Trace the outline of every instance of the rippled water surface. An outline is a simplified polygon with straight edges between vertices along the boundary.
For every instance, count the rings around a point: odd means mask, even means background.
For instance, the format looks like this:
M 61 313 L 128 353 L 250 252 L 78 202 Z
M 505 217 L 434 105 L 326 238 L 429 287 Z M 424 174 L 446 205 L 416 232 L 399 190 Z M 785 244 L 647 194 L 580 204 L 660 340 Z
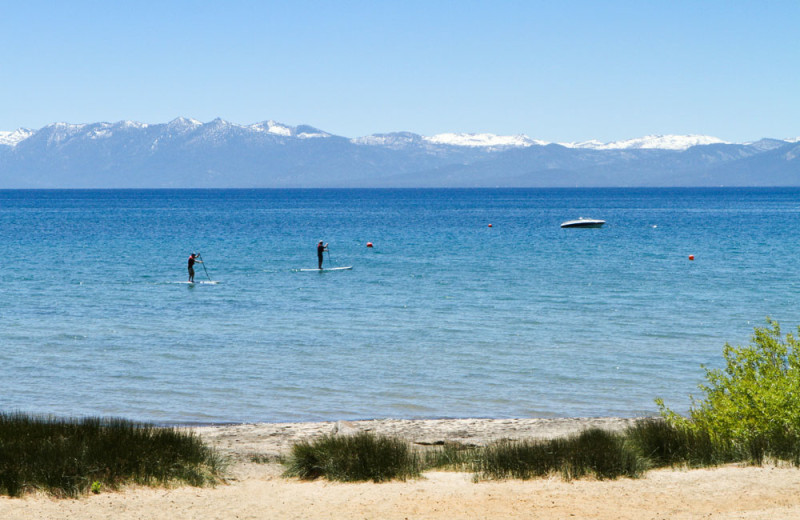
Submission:
M 743 344 L 768 315 L 779 320 L 787 332 L 800 324 L 798 249 L 800 245 L 800 189 L 730 189 L 482 190 L 0 191 L 0 409 L 76 415 L 115 415 L 162 422 L 275 421 L 394 417 L 629 416 L 656 412 L 652 398 L 659 396 L 683 410 L 703 375 L 700 365 L 719 366 L 723 343 Z M 186 257 L 199 250 L 216 285 L 185 285 Z M 296 272 L 316 265 L 315 245 L 320 238 L 331 244 L 325 265 L 354 266 L 349 272 Z M 560 229 L 559 223 L 582 216 L 607 220 L 603 229 Z M 201 265 L 196 279 L 206 279 Z

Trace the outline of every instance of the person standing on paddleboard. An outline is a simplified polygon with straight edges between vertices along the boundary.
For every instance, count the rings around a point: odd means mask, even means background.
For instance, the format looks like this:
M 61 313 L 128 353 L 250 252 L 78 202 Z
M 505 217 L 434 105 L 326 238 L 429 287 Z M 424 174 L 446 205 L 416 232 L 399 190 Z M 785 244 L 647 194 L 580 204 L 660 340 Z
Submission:
M 188 259 L 188 266 L 189 282 L 192 283 L 194 282 L 194 277 L 195 273 L 193 267 L 195 263 L 204 263 L 198 259 L 196 254 L 192 253 Z
M 319 241 L 317 248 L 318 260 L 318 267 L 321 271 L 323 263 L 324 250 L 325 252 L 327 249 L 328 244 L 326 242 L 323 246 L 323 241 Z

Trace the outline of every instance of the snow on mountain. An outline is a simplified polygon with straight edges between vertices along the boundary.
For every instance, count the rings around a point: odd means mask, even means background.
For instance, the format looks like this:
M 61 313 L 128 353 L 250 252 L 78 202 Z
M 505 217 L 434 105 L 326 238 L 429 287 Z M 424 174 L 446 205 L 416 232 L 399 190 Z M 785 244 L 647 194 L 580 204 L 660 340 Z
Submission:
M 107 187 L 449 187 L 494 186 L 522 187 L 601 186 L 799 186 L 800 137 L 782 140 L 767 138 L 750 143 L 728 144 L 715 137 L 696 135 L 658 135 L 605 143 L 596 140 L 556 145 L 521 135 L 499 135 L 484 133 L 445 133 L 427 137 L 409 132 L 396 132 L 349 139 L 306 125 L 292 126 L 273 121 L 242 125 L 219 119 L 204 123 L 194 119 L 178 118 L 167 123 L 147 124 L 128 121 L 81 124 L 55 123 L 39 129 L 0 132 L 0 179 L 5 187 Z
M 194 119 L 179 117 L 169 122 L 166 126 L 168 130 L 172 132 L 185 133 L 194 130 L 203 125 L 200 121 Z
M 331 137 L 331 134 L 309 126 L 292 127 L 272 120 L 254 124 L 246 127 L 252 131 L 266 133 L 279 136 L 288 137 L 295 137 L 300 139 L 321 138 Z
M 247 127 L 254 131 L 289 137 L 294 134 L 294 130 L 287 126 L 272 120 L 267 121 L 251 125 Z
M 21 128 L 14 131 L 0 131 L 0 145 L 12 146 L 10 147 L 16 146 L 19 142 L 23 141 L 35 133 L 35 131 L 27 129 Z
M 485 133 L 445 133 L 422 138 L 429 143 L 444 145 L 474 147 L 497 148 L 522 147 L 528 147 L 534 145 L 545 145 L 550 144 L 543 141 L 534 140 L 525 135 L 503 136 Z
M 767 151 L 772 150 L 783 147 L 788 143 L 792 141 L 784 140 L 764 138 L 754 142 L 742 143 L 746 146 L 753 149 L 763 151 Z
M 283 136 L 291 136 L 294 134 L 294 130 L 282 124 L 277 123 L 274 121 L 268 121 L 267 133 Z
M 48 144 L 57 144 L 62 142 L 81 133 L 88 125 L 84 124 L 72 124 L 61 122 L 48 125 L 41 130 L 47 133 L 47 140 Z
M 231 131 L 258 133 L 287 138 L 304 139 L 327 138 L 333 135 L 308 125 L 291 126 L 273 120 L 247 125 L 232 123 L 219 118 L 207 123 L 190 118 L 179 117 L 165 124 L 153 125 L 131 121 L 122 121 L 115 123 L 72 124 L 64 123 L 54 123 L 37 131 L 26 129 L 0 132 L 0 145 L 13 147 L 35 134 L 43 132 L 49 144 L 58 143 L 79 136 L 94 140 L 109 139 L 116 130 L 130 131 L 163 128 L 152 144 L 153 148 L 159 147 L 159 140 L 169 139 L 199 131 L 207 138 L 224 139 Z M 478 152 L 482 149 L 490 152 L 535 146 L 545 146 L 552 143 L 523 135 L 499 135 L 487 133 L 444 133 L 431 136 L 423 136 L 409 132 L 395 132 L 361 137 L 348 140 L 353 144 L 366 146 L 385 147 L 398 150 L 410 147 L 432 149 L 443 146 L 468 148 Z M 609 142 L 594 140 L 558 144 L 567 148 L 599 150 L 619 150 L 654 149 L 680 151 L 699 145 L 731 144 L 716 137 L 701 135 L 650 135 L 645 137 Z M 766 139 L 746 145 L 765 150 L 781 146 L 781 143 L 800 143 L 800 137 L 785 139 Z
M 127 121 L 121 121 L 113 125 L 114 128 L 132 129 L 139 130 L 148 128 L 150 126 L 149 124 L 133 121 L 125 120 Z
M 100 139 L 110 138 L 112 135 L 112 131 L 109 127 L 111 126 L 103 124 L 101 127 L 90 130 L 88 137 L 95 140 Z
M 699 135 L 653 135 L 644 137 L 606 143 L 595 140 L 574 143 L 557 143 L 568 148 L 582 148 L 600 150 L 640 149 L 656 149 L 682 151 L 694 146 L 714 144 L 730 144 L 715 137 Z M 552 143 L 546 141 L 533 139 L 524 134 L 509 136 L 505 136 L 486 133 L 445 133 L 421 138 L 430 144 L 493 149 L 520 148 L 534 146 L 545 146 Z M 360 144 L 370 144 L 375 145 L 386 144 L 387 137 L 395 134 L 385 134 L 361 138 L 354 141 Z M 397 141 L 392 139 L 393 145 Z
M 397 141 L 389 134 L 372 134 L 374 135 L 360 137 L 351 139 L 351 142 L 355 144 L 371 146 L 384 146 L 392 144 Z
M 150 146 L 151 150 L 155 151 L 162 145 L 162 141 L 168 142 L 176 136 L 182 136 L 194 131 L 203 126 L 203 123 L 197 120 L 189 118 L 181 117 L 174 119 L 165 125 L 165 131 L 152 142 Z
M 590 140 L 588 141 L 577 142 L 567 143 L 558 143 L 558 144 L 567 148 L 576 148 L 599 149 L 607 144 L 597 140 Z
M 300 139 L 326 138 L 332 135 L 325 132 L 299 132 L 296 136 Z
M 644 149 L 656 149 L 680 151 L 685 150 L 694 146 L 716 144 L 731 144 L 727 142 L 712 136 L 696 135 L 652 135 L 639 138 L 604 143 L 594 140 L 577 143 L 558 143 L 569 148 L 585 148 L 599 150 Z
M 430 136 L 423 136 L 409 132 L 392 132 L 394 133 L 377 134 L 351 139 L 350 142 L 357 145 L 384 147 L 398 150 L 409 147 L 431 147 L 446 146 L 472 148 L 476 149 L 481 148 L 492 151 L 548 144 L 542 141 L 533 140 L 524 135 L 506 136 L 484 133 L 477 134 L 473 133 L 447 133 Z
M 349 140 L 354 144 L 359 145 L 384 147 L 398 150 L 406 147 L 424 144 L 424 138 L 418 134 L 407 132 L 392 132 L 394 133 L 373 134 L 373 135 L 356 138 Z
M 88 130 L 86 137 L 93 140 L 110 138 L 113 134 L 113 131 L 118 129 L 129 130 L 140 130 L 148 128 L 148 124 L 131 121 L 122 121 L 114 124 L 108 123 L 80 124 L 56 123 L 46 126 L 42 130 L 50 133 L 49 142 L 61 142 L 69 138 L 80 135 L 83 131 Z M 39 131 L 21 128 L 12 132 L 4 131 L 0 131 L 0 145 L 5 145 L 13 147 L 37 133 Z
M 216 130 L 219 129 L 226 129 L 234 127 L 242 127 L 232 123 L 221 118 L 216 118 L 210 122 L 201 126 Z

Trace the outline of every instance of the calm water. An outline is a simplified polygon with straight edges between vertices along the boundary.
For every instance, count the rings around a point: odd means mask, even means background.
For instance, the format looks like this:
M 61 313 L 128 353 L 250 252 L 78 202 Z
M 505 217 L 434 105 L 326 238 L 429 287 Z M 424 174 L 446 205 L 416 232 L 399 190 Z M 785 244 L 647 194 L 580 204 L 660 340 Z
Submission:
M 700 365 L 719 366 L 723 343 L 744 344 L 768 314 L 790 331 L 800 324 L 800 189 L 649 190 L 607 189 L 603 190 L 410 190 L 0 191 L 0 409 L 72 415 L 114 415 L 166 422 L 279 421 L 393 417 L 407 418 L 637 415 L 655 413 L 654 396 L 683 411 L 703 374 Z M 216 285 L 185 286 L 186 258 L 199 250 Z M 330 243 L 331 264 L 355 266 L 352 271 L 321 273 L 292 271 L 316 266 L 315 244 L 320 238 Z M 560 222 L 581 216 L 606 219 L 605 228 L 561 230 Z M 196 279 L 206 278 L 201 265 Z

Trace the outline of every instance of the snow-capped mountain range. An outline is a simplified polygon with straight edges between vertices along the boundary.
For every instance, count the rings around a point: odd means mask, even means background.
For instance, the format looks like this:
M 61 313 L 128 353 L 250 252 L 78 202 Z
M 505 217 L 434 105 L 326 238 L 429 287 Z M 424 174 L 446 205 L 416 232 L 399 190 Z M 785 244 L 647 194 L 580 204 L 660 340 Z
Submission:
M 454 133 L 446 133 L 422 138 L 431 143 L 455 146 L 466 146 L 492 148 L 503 148 L 537 146 L 546 146 L 550 144 L 556 144 L 569 148 L 579 148 L 601 150 L 644 149 L 684 150 L 693 146 L 713 144 L 731 144 L 715 137 L 696 135 L 681 136 L 677 135 L 654 135 L 620 141 L 605 143 L 595 140 L 580 142 L 556 143 L 532 139 L 526 135 L 500 136 L 492 134 Z
M 205 123 L 189 118 L 179 118 L 164 124 L 132 122 L 78 124 L 54 123 L 38 130 L 22 129 L 0 132 L 0 188 L 33 187 L 261 187 L 404 186 L 589 186 L 800 185 L 800 138 L 766 139 L 751 143 L 729 143 L 715 137 L 700 135 L 656 135 L 605 143 L 597 141 L 553 143 L 522 135 L 504 136 L 485 133 L 443 133 L 429 137 L 404 131 L 353 138 L 338 136 L 307 125 L 291 126 L 271 120 L 244 126 L 219 119 Z
M 419 136 L 423 142 L 440 145 L 474 147 L 492 149 L 549 145 L 556 144 L 569 148 L 580 148 L 601 150 L 620 149 L 655 149 L 684 150 L 693 146 L 713 144 L 731 144 L 715 137 L 698 135 L 654 135 L 605 143 L 595 140 L 582 142 L 556 143 L 531 138 L 523 134 L 507 136 L 484 133 L 444 133 L 431 136 Z M 223 128 L 227 127 L 288 137 L 296 137 L 302 139 L 332 137 L 329 133 L 306 126 L 294 127 L 271 120 L 250 125 L 239 125 L 218 119 L 209 124 Z M 87 127 L 92 126 L 93 138 L 109 137 L 115 128 L 131 128 L 144 129 L 154 125 L 130 121 L 124 121 L 117 123 L 98 123 L 94 125 L 80 124 L 55 123 L 46 127 L 57 129 L 60 138 L 77 134 Z M 15 146 L 37 132 L 33 130 L 21 128 L 14 131 L 0 131 L 0 145 Z M 169 130 L 190 131 L 203 127 L 203 123 L 195 119 L 178 118 L 167 124 Z M 376 146 L 387 144 L 387 134 L 375 134 L 368 136 L 351 139 L 352 143 Z M 787 142 L 797 142 L 800 138 L 786 139 Z M 415 135 L 417 134 L 399 133 L 390 135 Z

